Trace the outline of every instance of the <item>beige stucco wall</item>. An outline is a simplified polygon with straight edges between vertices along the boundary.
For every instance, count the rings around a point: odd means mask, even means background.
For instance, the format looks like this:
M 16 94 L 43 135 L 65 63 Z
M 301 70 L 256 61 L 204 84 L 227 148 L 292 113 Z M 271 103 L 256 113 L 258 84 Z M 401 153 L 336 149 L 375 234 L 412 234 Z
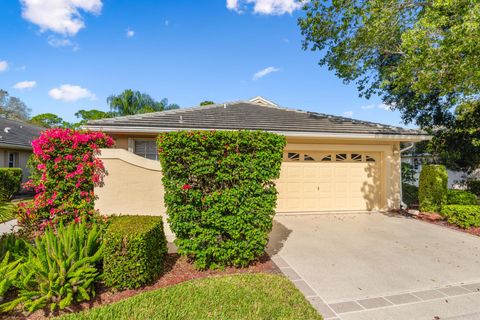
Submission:
M 101 214 L 112 215 L 160 215 L 164 218 L 164 222 L 166 226 L 165 230 L 167 237 L 171 237 L 172 233 L 166 222 L 166 210 L 164 204 L 164 192 L 162 182 L 162 174 L 160 164 L 158 161 L 149 160 L 131 153 L 123 149 L 102 149 L 99 158 L 103 161 L 107 174 L 104 178 L 103 185 L 95 188 L 95 193 L 98 198 L 95 203 L 95 207 L 99 210 Z
M 8 153 L 11 152 L 17 152 L 18 154 L 18 162 L 15 167 L 21 168 L 23 172 L 23 174 L 22 178 L 23 182 L 27 181 L 30 174 L 28 168 L 26 167 L 29 158 L 32 153 L 31 151 L 27 150 L 21 150 L 9 148 L 9 149 L 4 148 L 0 148 L 0 167 L 8 167 Z
M 163 201 L 163 188 L 161 184 L 161 169 L 158 161 L 149 160 L 135 155 L 128 151 L 134 139 L 155 139 L 155 135 L 112 135 L 116 142 L 116 149 L 103 150 L 101 157 L 108 172 L 104 187 L 97 188 L 96 192 L 99 197 L 96 205 L 101 212 L 108 214 L 149 214 L 154 215 L 165 214 L 165 209 Z M 288 137 L 286 150 L 297 150 L 362 151 L 378 152 L 381 156 L 380 173 L 380 185 L 375 187 L 380 188 L 380 199 L 378 209 L 383 210 L 399 209 L 400 205 L 400 156 L 399 151 L 400 145 L 399 141 L 327 139 Z

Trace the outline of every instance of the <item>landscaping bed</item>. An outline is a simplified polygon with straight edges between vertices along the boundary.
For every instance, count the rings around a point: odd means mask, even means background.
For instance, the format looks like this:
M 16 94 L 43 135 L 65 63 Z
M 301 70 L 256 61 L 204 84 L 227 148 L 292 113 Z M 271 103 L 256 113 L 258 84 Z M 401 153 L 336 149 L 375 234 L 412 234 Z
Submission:
M 441 215 L 433 213 L 420 213 L 420 214 L 413 216 L 415 218 L 419 220 L 427 222 L 433 224 L 449 228 L 454 230 L 459 231 L 477 236 L 480 236 L 480 227 L 476 227 L 462 228 L 445 220 L 444 219 Z
M 248 274 L 257 273 L 280 274 L 280 272 L 274 263 L 269 259 L 268 255 L 264 255 L 258 262 L 246 268 L 239 268 L 229 267 L 222 270 L 205 270 L 203 271 L 195 269 L 191 263 L 185 257 L 181 257 L 177 254 L 168 254 L 165 259 L 163 268 L 164 272 L 160 278 L 152 284 L 136 289 L 129 289 L 122 291 L 115 291 L 104 286 L 99 286 L 96 290 L 97 293 L 95 298 L 89 301 L 70 306 L 70 311 L 76 312 L 89 309 L 116 302 L 150 291 L 172 286 L 190 280 L 210 277 L 215 276 L 221 276 L 235 274 Z M 18 314 L 11 313 L 8 318 L 15 319 L 47 319 L 44 310 L 40 310 L 28 316 L 17 313 Z M 68 311 L 62 311 L 56 315 L 70 312 Z

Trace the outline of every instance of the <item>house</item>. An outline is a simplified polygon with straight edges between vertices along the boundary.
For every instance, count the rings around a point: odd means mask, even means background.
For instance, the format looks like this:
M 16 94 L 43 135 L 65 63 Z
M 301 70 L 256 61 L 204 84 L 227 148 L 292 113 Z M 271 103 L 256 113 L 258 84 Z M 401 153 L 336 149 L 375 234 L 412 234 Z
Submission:
M 23 171 L 23 175 L 22 179 L 24 182 L 28 179 L 29 175 L 27 164 L 28 159 L 32 153 L 32 149 L 31 142 L 36 139 L 45 128 L 40 127 L 25 123 L 20 121 L 8 119 L 0 117 L 0 167 L 21 168 Z
M 103 213 L 164 214 L 161 168 L 157 158 L 156 137 L 161 132 L 180 130 L 263 130 L 283 135 L 287 140 L 280 177 L 277 182 L 278 193 L 277 212 L 302 214 L 338 211 L 354 211 L 391 210 L 400 208 L 400 163 L 401 155 L 400 142 L 411 143 L 431 138 L 420 131 L 312 112 L 283 108 L 261 97 L 250 100 L 183 109 L 90 121 L 84 128 L 102 131 L 112 136 L 116 142 L 116 149 L 103 150 L 101 156 L 108 172 L 102 187 L 95 190 L 98 196 L 97 207 Z

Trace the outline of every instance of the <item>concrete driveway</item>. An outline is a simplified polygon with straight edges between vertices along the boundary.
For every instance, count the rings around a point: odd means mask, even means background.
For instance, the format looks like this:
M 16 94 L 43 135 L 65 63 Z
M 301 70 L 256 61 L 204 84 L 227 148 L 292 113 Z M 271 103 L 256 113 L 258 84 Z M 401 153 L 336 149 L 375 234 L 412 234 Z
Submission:
M 307 215 L 276 216 L 268 250 L 273 259 L 281 269 L 299 288 L 326 319 L 361 320 L 395 320 L 480 319 L 480 238 L 456 231 L 401 216 L 372 213 L 373 214 Z

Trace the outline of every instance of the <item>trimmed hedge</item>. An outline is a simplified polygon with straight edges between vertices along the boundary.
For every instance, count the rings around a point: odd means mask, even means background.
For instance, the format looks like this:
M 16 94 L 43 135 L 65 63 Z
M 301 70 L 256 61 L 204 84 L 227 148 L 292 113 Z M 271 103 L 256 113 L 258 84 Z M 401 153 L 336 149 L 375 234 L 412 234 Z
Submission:
M 447 191 L 447 204 L 450 205 L 477 205 L 477 196 L 469 191 L 451 189 Z
M 19 192 L 21 188 L 22 174 L 22 169 L 18 168 L 0 168 L 0 201 L 9 201 L 13 196 L 15 194 Z
M 419 197 L 420 211 L 427 212 L 440 212 L 441 208 L 447 201 L 448 174 L 444 165 L 424 165 L 421 172 L 419 180 Z
M 468 191 L 469 191 L 474 194 L 480 197 L 480 180 L 468 180 L 467 183 L 467 187 Z
M 181 131 L 161 134 L 158 139 L 159 154 L 164 176 L 165 200 L 170 226 L 176 236 L 175 242 L 181 254 L 194 260 L 195 267 L 202 269 L 230 266 L 243 267 L 257 259 L 264 253 L 275 212 L 277 193 L 274 181 L 279 177 L 285 140 L 284 136 L 258 131 Z
M 463 228 L 476 227 L 480 227 L 480 206 L 476 205 L 445 205 L 442 209 L 442 215 L 447 218 L 449 223 L 455 224 Z
M 418 196 L 418 189 L 420 189 L 416 186 L 405 183 L 402 184 L 403 192 L 403 200 L 409 207 L 413 205 L 417 205 L 419 203 Z
M 118 289 L 137 288 L 156 280 L 163 270 L 163 265 L 164 257 L 167 252 L 167 243 L 164 232 L 162 218 L 155 216 L 121 216 L 117 217 L 113 217 L 104 236 L 104 245 L 103 278 L 107 286 L 114 287 Z

